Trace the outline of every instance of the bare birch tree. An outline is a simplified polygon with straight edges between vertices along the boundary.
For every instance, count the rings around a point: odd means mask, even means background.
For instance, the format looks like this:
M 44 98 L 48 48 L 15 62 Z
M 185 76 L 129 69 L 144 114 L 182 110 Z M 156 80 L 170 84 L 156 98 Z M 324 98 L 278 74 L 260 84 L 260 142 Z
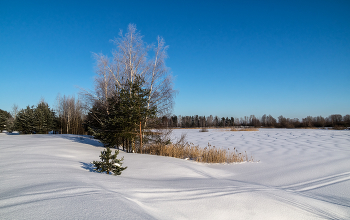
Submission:
M 82 123 L 83 121 L 83 108 L 80 100 L 75 98 L 74 96 L 70 97 L 65 95 L 62 97 L 58 96 L 57 99 L 58 104 L 57 107 L 57 111 L 59 116 L 61 127 L 61 133 L 64 134 L 81 134 L 84 132 Z
M 158 113 L 163 115 L 171 113 L 173 105 L 173 100 L 175 93 L 173 89 L 172 77 L 168 69 L 165 64 L 165 59 L 168 57 L 166 52 L 168 48 L 165 44 L 163 38 L 158 36 L 156 45 L 147 45 L 143 40 L 141 34 L 137 30 L 135 24 L 129 24 L 128 31 L 124 34 L 121 30 L 118 37 L 111 41 L 117 46 L 112 53 L 112 59 L 102 54 L 93 54 L 97 64 L 96 67 L 95 88 L 95 92 L 83 92 L 88 101 L 90 107 L 97 104 L 103 106 L 108 115 L 108 110 L 107 99 L 117 92 L 116 88 L 123 88 L 127 82 L 133 82 L 136 76 L 143 78 L 145 82 L 144 86 L 150 90 L 147 107 L 157 106 Z M 148 56 L 150 52 L 154 57 Z

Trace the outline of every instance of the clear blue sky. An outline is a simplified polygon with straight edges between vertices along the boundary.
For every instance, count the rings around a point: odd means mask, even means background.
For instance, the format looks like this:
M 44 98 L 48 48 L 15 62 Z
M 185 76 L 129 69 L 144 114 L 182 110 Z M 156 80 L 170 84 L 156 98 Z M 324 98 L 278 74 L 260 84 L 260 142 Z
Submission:
M 58 93 L 62 95 L 77 95 L 79 91 L 76 86 L 93 89 L 94 67 L 95 63 L 91 52 L 100 52 L 110 55 L 114 46 L 109 40 L 117 37 L 120 29 L 126 30 L 129 23 L 135 24 L 147 43 L 155 42 L 158 35 L 162 36 L 169 46 L 167 64 L 175 78 L 175 89 L 179 91 L 175 101 L 174 115 L 211 115 L 241 117 L 253 114 L 258 117 L 264 114 L 270 114 L 275 117 L 282 115 L 289 118 L 336 114 L 350 114 L 350 1 L 162 1 L 4 1 L 0 0 L 0 109 L 11 111 L 12 105 L 17 104 L 21 109 L 29 105 L 36 105 L 42 97 L 53 107 Z

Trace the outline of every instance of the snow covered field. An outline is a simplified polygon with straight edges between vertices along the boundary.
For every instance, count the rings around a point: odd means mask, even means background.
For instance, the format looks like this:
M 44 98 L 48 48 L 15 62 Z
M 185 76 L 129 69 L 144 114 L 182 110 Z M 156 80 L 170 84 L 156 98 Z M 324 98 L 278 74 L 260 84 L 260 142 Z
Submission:
M 120 177 L 92 172 L 91 160 L 99 160 L 99 155 L 103 148 L 96 140 L 72 135 L 12 135 L 0 134 L 0 219 L 350 219 L 350 131 L 279 129 L 261 129 L 255 132 L 233 132 L 216 129 L 198 133 L 198 129 L 178 130 L 173 131 L 174 138 L 187 132 L 187 140 L 203 147 L 209 142 L 217 147 L 230 148 L 236 147 L 240 153 L 245 151 L 261 162 L 234 164 L 202 164 L 191 161 L 158 156 L 121 153 L 118 155 L 125 157 L 124 164 L 128 167 Z

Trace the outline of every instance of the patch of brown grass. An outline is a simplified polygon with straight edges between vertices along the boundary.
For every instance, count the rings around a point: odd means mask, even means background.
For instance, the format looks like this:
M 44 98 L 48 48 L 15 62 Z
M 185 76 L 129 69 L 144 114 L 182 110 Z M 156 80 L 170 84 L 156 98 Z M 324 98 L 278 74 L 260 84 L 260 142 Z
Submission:
M 228 151 L 224 149 L 219 149 L 214 146 L 211 146 L 208 142 L 208 146 L 204 148 L 200 148 L 199 146 L 195 146 L 191 143 L 185 143 L 181 140 L 174 144 L 163 145 L 165 144 L 158 143 L 146 146 L 143 149 L 143 153 L 154 155 L 174 157 L 177 158 L 195 160 L 193 161 L 208 163 L 232 163 L 248 161 L 253 161 L 253 157 L 249 158 L 248 157 L 247 153 L 240 153 L 234 148 L 233 152 Z
M 206 128 L 204 127 L 200 129 L 199 132 L 206 132 L 210 131 Z
M 176 129 L 180 129 L 181 131 L 181 129 L 185 130 L 190 129 L 201 129 L 201 127 L 183 127 L 185 128 L 179 127 L 173 127 L 175 128 L 170 128 L 176 130 Z M 207 129 L 219 129 L 217 130 L 222 129 L 227 129 L 227 127 L 204 127 Z
M 348 128 L 344 126 L 335 126 L 331 129 L 336 130 L 345 130 Z
M 300 128 L 296 128 L 299 129 L 320 129 L 316 127 L 302 127 Z
M 259 129 L 257 128 L 231 128 L 230 131 L 259 131 Z

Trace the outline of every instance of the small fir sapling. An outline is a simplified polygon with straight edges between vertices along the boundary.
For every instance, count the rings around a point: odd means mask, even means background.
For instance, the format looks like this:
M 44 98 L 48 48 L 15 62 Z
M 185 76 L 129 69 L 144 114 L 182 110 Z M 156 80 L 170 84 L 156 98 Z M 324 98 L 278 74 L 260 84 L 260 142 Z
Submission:
M 122 162 L 120 161 L 123 161 L 124 157 L 120 158 L 122 159 L 117 159 L 117 155 L 119 154 L 119 149 L 118 151 L 116 150 L 114 155 L 112 155 L 112 152 L 108 146 L 106 149 L 106 150 L 101 151 L 101 155 L 98 157 L 100 157 L 102 161 L 93 161 L 92 163 L 94 164 L 95 168 L 94 170 L 98 172 L 107 172 L 107 174 L 113 173 L 115 175 L 120 175 L 122 171 L 126 169 L 128 167 L 122 167 Z

